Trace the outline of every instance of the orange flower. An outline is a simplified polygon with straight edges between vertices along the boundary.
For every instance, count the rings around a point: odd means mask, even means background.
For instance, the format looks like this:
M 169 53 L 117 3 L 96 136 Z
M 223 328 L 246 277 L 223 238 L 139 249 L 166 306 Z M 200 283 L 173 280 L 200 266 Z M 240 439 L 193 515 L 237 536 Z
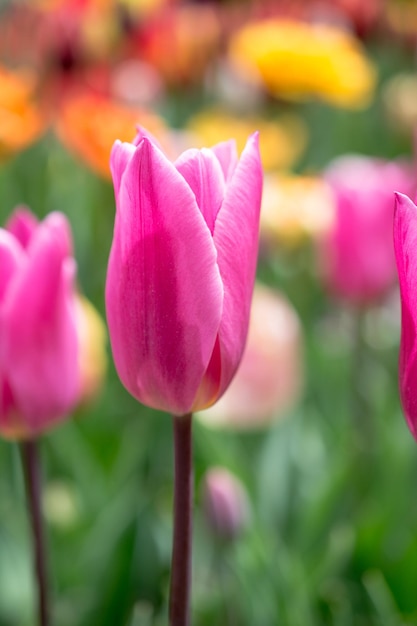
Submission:
M 376 80 L 375 69 L 366 56 L 359 42 L 354 36 L 343 30 L 326 24 L 310 24 L 295 20 L 270 19 L 250 23 L 242 28 L 232 39 L 230 49 L 231 58 L 238 70 L 258 81 L 263 82 L 266 88 L 275 96 L 296 99 L 317 96 L 333 104 L 348 107 L 360 107 L 368 104 L 372 96 Z
M 0 67 L 0 158 L 23 149 L 38 139 L 45 127 L 45 119 L 40 110 L 32 100 L 35 82 L 33 76 L 28 72 L 12 72 Z
M 88 94 L 79 94 L 65 100 L 58 115 L 56 125 L 57 134 L 66 147 L 78 156 L 100 175 L 105 177 L 110 178 L 109 162 L 112 145 L 117 138 L 123 141 L 131 141 L 135 134 L 135 127 L 139 125 L 145 127 L 153 134 L 160 139 L 164 132 L 164 125 L 161 119 L 148 111 L 131 108 L 114 102 L 109 99 L 100 96 Z
M 414 38 L 417 34 L 417 8 L 416 3 L 412 1 L 406 2 L 401 2 L 390 0 L 388 0 L 385 5 L 385 17 L 388 24 L 394 31 L 394 32 L 404 36 Z

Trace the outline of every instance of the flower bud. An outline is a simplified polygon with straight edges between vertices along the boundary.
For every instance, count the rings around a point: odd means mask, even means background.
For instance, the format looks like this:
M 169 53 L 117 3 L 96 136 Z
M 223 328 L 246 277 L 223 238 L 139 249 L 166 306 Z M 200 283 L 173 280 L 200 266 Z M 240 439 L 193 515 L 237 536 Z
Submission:
M 221 467 L 214 467 L 206 472 L 203 483 L 202 504 L 207 523 L 214 535 L 221 539 L 230 540 L 236 538 L 248 523 L 250 514 L 248 495 L 242 483 L 238 478 L 225 468 Z

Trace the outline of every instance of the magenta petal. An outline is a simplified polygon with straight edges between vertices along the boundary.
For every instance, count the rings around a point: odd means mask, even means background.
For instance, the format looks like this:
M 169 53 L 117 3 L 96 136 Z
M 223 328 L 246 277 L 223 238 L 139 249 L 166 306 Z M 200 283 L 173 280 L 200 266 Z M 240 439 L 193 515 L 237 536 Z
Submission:
M 225 178 L 219 162 L 214 153 L 207 149 L 197 150 L 193 148 L 184 152 L 174 164 L 177 169 L 188 183 L 195 196 L 197 204 L 212 234 L 215 221 L 223 200 L 225 189 Z
M 225 390 L 234 374 L 240 361 L 245 344 L 256 268 L 258 247 L 259 219 L 263 177 L 258 144 L 258 133 L 250 137 L 243 152 L 226 191 L 225 198 L 216 220 L 214 232 L 214 241 L 218 254 L 218 263 L 224 287 L 224 299 L 222 320 L 219 333 L 221 356 L 221 374 L 220 395 Z
M 0 309 L 3 308 L 5 296 L 10 280 L 21 265 L 24 259 L 24 253 L 18 241 L 8 232 L 6 230 L 0 229 Z
M 211 357 L 222 313 L 223 291 L 212 237 L 189 186 L 170 161 L 146 137 L 139 145 L 123 173 L 115 172 L 121 182 L 116 200 L 118 205 L 113 242 L 109 263 L 106 286 L 106 308 L 114 359 L 119 376 L 130 393 L 140 401 L 155 408 L 166 410 L 180 415 L 190 411 L 200 383 Z
M 38 225 L 38 220 L 32 212 L 28 208 L 21 206 L 15 209 L 12 214 L 5 227 L 7 231 L 14 235 L 14 236 L 25 249 L 28 246 L 32 236 Z
M 129 143 L 117 140 L 112 147 L 110 158 L 110 166 L 115 190 L 116 200 L 120 189 L 121 179 L 126 168 L 135 151 L 135 146 Z
M 407 196 L 397 193 L 396 198 L 394 224 L 394 244 L 401 295 L 402 320 L 400 354 L 399 361 L 399 382 L 401 399 L 405 415 L 412 434 L 417 440 L 417 298 L 417 207 Z
M 222 168 L 225 179 L 228 182 L 233 174 L 238 162 L 238 155 L 236 146 L 236 142 L 233 140 L 229 140 L 227 141 L 221 142 L 212 147 L 211 150 L 216 156 Z
M 13 280 L 13 291 L 5 304 L 3 321 L 7 331 L 4 359 L 7 376 L 18 412 L 25 417 L 27 430 L 35 434 L 57 419 L 65 417 L 77 401 L 79 385 L 78 350 L 78 336 L 76 327 L 74 289 L 73 283 L 75 268 L 73 260 L 67 255 L 71 247 L 68 224 L 63 215 L 53 214 L 36 229 L 29 247 L 25 266 Z
M 134 146 L 138 146 L 143 139 L 147 138 L 151 143 L 162 151 L 164 151 L 158 139 L 149 131 L 138 124 L 137 129 L 137 133 L 133 141 Z

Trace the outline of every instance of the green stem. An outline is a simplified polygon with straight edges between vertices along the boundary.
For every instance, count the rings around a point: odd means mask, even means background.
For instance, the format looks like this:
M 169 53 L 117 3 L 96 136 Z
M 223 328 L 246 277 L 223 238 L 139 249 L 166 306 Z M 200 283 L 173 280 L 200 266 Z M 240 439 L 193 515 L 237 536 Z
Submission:
M 351 406 L 354 432 L 353 432 L 355 448 L 361 453 L 367 451 L 372 444 L 370 440 L 372 436 L 371 417 L 369 410 L 369 401 L 365 394 L 366 386 L 365 386 L 367 374 L 365 364 L 367 348 L 364 339 L 364 330 L 365 308 L 359 307 L 353 311 L 353 349 L 351 371 L 351 375 L 352 405 Z
M 170 626 L 189 626 L 190 620 L 191 561 L 192 549 L 192 509 L 193 487 L 192 446 L 192 414 L 179 417 L 173 416 L 175 469 L 174 488 L 174 521 L 169 613 L 170 621 Z
M 25 483 L 28 511 L 32 533 L 33 552 L 35 576 L 37 584 L 38 612 L 38 622 L 39 626 L 49 626 L 50 622 L 49 617 L 48 588 L 45 545 L 41 505 L 41 479 L 40 462 L 37 440 L 28 440 L 21 442 L 20 447 Z
M 352 484 L 355 500 L 362 502 L 372 485 L 375 449 L 375 436 L 372 409 L 371 393 L 369 375 L 369 350 L 364 338 L 364 325 L 366 309 L 358 308 L 354 313 L 354 329 L 351 382 L 351 402 L 352 420 L 351 431 L 352 435 L 351 460 L 354 470 L 353 474 L 354 478 Z

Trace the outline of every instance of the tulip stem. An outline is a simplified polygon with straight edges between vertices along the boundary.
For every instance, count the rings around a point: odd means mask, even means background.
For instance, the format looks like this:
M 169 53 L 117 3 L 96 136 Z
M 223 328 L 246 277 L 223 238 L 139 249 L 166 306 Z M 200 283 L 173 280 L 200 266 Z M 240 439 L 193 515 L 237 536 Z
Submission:
M 174 442 L 174 462 L 175 466 L 174 491 L 174 520 L 170 594 L 170 604 L 169 608 L 170 626 L 189 626 L 191 575 L 192 534 L 193 469 L 192 462 L 192 414 L 179 417 L 173 416 Z
M 352 394 L 352 409 L 354 426 L 355 430 L 354 435 L 354 443 L 355 449 L 366 455 L 370 452 L 370 448 L 372 441 L 372 434 L 370 408 L 368 405 L 369 400 L 364 391 L 364 379 L 366 380 L 365 360 L 366 356 L 366 346 L 364 338 L 365 309 L 359 307 L 353 313 L 353 349 L 351 370 L 352 372 L 351 382 Z
M 24 476 L 28 511 L 32 533 L 33 552 L 35 576 L 37 583 L 38 607 L 38 622 L 39 626 L 49 626 L 48 590 L 47 577 L 46 558 L 41 503 L 41 477 L 39 453 L 37 441 L 33 440 L 29 440 L 21 442 L 20 447 Z

